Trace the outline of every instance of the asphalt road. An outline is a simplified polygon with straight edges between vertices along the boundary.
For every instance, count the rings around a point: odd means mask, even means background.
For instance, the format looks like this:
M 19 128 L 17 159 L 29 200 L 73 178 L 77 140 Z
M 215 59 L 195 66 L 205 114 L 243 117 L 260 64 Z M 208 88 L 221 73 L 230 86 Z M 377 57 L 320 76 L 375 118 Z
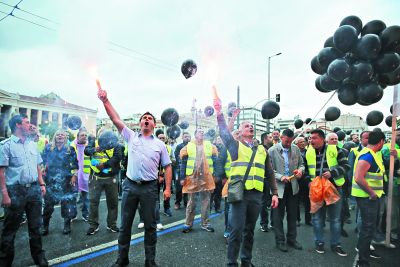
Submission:
M 224 215 L 213 213 L 211 222 L 215 230 L 214 234 L 200 230 L 198 219 L 192 232 L 185 234 L 181 232 L 185 216 L 185 210 L 173 211 L 173 217 L 160 216 L 165 229 L 158 233 L 157 253 L 156 260 L 159 266 L 194 266 L 199 267 L 222 266 L 226 265 L 226 244 L 223 236 L 224 226 Z M 117 233 L 111 233 L 106 230 L 106 208 L 105 201 L 102 201 L 100 207 L 100 231 L 91 237 L 86 235 L 88 224 L 81 219 L 74 221 L 72 227 L 72 233 L 68 235 L 62 235 L 63 222 L 60 215 L 60 209 L 56 208 L 50 227 L 50 234 L 43 238 L 43 247 L 46 251 L 46 257 L 53 266 L 111 266 L 117 258 Z M 298 240 L 303 246 L 303 250 L 299 251 L 291 249 L 286 253 L 276 250 L 273 230 L 266 233 L 260 231 L 258 224 L 255 231 L 253 251 L 253 265 L 259 266 L 353 266 L 356 255 L 355 246 L 357 239 L 354 229 L 354 224 L 347 224 L 345 227 L 350 236 L 342 239 L 342 246 L 349 255 L 345 257 L 338 256 L 329 250 L 329 246 L 326 246 L 326 254 L 319 254 L 314 251 L 314 245 L 312 227 L 303 224 L 298 228 Z M 23 224 L 17 234 L 15 242 L 16 254 L 13 266 L 29 266 L 33 264 L 29 250 L 29 240 L 26 224 Z M 132 243 L 130 251 L 130 266 L 144 266 L 143 230 L 137 228 L 138 216 L 136 216 L 132 232 Z M 392 249 L 377 246 L 377 250 L 383 257 L 378 260 L 371 260 L 371 266 L 400 266 L 400 248 Z M 329 240 L 329 226 L 325 228 L 326 240 Z

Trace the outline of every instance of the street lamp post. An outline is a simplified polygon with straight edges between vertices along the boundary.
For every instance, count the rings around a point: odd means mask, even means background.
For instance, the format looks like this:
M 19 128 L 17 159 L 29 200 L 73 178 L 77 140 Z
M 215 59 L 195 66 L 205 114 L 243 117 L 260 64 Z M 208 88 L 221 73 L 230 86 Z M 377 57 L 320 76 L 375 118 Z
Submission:
M 270 61 L 272 57 L 278 56 L 282 54 L 281 52 L 278 53 L 268 57 L 268 100 L 270 100 Z M 268 118 L 267 123 L 267 131 L 269 134 L 270 130 L 270 121 Z

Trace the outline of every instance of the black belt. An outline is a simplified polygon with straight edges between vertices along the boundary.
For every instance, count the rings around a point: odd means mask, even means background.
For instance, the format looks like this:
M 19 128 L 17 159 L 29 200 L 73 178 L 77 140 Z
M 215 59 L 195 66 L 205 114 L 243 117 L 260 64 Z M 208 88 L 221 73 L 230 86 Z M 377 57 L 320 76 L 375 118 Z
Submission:
M 38 183 L 36 180 L 35 182 L 23 184 L 17 183 L 18 184 L 8 185 L 9 186 L 20 186 L 24 187 L 29 188 L 33 186 L 38 185 Z
M 152 183 L 156 181 L 158 180 L 151 180 L 147 181 L 143 180 L 133 180 L 129 178 L 127 178 L 127 180 L 135 184 L 139 185 L 143 185 Z

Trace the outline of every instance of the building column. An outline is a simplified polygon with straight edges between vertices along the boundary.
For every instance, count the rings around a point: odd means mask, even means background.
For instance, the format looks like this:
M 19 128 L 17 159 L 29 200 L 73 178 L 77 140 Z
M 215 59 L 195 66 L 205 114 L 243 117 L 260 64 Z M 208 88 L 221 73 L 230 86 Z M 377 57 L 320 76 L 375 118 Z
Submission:
M 61 128 L 62 126 L 62 120 L 63 114 L 64 113 L 60 112 L 58 114 L 58 127 Z
M 52 122 L 52 113 L 54 112 L 48 111 L 48 120 L 49 126 Z
M 42 110 L 38 110 L 40 109 L 36 110 L 38 111 L 37 116 L 37 126 L 41 125 L 42 123 Z
M 31 118 L 31 109 L 29 108 L 27 108 L 27 110 L 26 114 L 28 118 L 29 122 Z

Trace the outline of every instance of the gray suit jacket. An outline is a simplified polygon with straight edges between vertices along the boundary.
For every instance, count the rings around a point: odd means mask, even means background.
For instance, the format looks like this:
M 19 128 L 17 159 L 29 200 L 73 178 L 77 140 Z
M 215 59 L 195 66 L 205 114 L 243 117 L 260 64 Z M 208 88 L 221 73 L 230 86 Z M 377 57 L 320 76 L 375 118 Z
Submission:
M 285 184 L 281 181 L 281 177 L 285 175 L 285 164 L 284 159 L 282 154 L 283 152 L 283 148 L 281 144 L 273 146 L 268 150 L 271 159 L 272 165 L 274 170 L 278 188 L 278 197 L 282 199 L 284 192 Z M 297 169 L 301 170 L 304 174 L 304 169 L 305 169 L 301 153 L 298 147 L 292 144 L 289 150 L 289 170 L 290 176 L 292 175 L 294 170 Z M 298 180 L 294 177 L 291 181 L 293 195 L 297 194 L 299 190 Z

